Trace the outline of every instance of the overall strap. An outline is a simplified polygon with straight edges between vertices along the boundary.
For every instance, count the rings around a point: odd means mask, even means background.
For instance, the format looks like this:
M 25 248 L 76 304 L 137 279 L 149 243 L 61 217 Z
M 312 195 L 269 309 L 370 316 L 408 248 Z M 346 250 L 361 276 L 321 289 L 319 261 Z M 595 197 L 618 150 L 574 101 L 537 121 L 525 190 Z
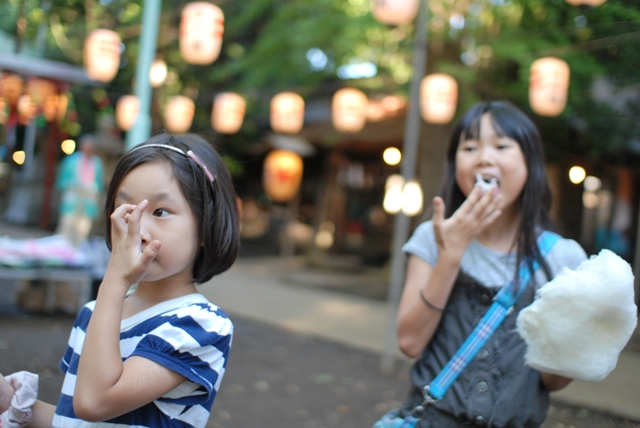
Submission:
M 513 280 L 506 284 L 494 298 L 494 302 L 488 311 L 480 321 L 467 339 L 447 364 L 431 383 L 424 387 L 423 394 L 426 400 L 421 407 L 442 398 L 447 390 L 486 342 L 493 333 L 501 324 L 532 278 L 532 271 L 534 272 L 540 267 L 538 262 L 534 260 L 531 269 L 524 259 L 519 266 L 519 287 L 515 291 L 515 284 Z M 542 258 L 545 258 L 561 236 L 544 230 L 538 238 L 538 245 Z

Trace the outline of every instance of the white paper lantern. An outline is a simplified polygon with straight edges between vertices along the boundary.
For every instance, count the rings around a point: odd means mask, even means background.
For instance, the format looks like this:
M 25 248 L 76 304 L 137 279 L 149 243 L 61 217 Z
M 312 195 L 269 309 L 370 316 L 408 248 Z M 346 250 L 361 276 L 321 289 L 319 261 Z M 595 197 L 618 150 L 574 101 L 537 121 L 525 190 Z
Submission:
M 243 97 L 235 93 L 229 92 L 225 92 L 217 95 L 214 99 L 214 106 L 212 112 L 212 126 L 215 131 L 226 134 L 233 134 L 239 131 L 243 123 L 246 109 L 246 103 Z
M 156 59 L 152 64 L 150 70 L 149 77 L 150 85 L 153 87 L 158 87 L 162 85 L 165 81 L 168 73 L 167 68 L 166 62 L 160 59 Z
M 118 99 L 116 106 L 115 117 L 117 126 L 124 131 L 130 130 L 133 126 L 138 117 L 140 108 L 140 101 L 135 95 L 124 95 Z
M 305 103 L 301 96 L 292 92 L 284 92 L 276 95 L 272 98 L 270 108 L 270 121 L 272 130 L 277 133 L 294 134 L 299 133 L 303 126 L 304 122 Z
M 372 0 L 372 14 L 375 19 L 384 24 L 395 25 L 403 24 L 411 22 L 414 20 L 417 14 L 420 0 Z
M 302 177 L 303 169 L 303 163 L 302 159 L 297 153 L 286 150 L 274 150 L 267 155 L 264 162 L 263 173 L 263 177 L 265 192 L 270 196 L 273 201 L 280 202 L 285 202 L 289 201 L 295 197 L 299 189 Z
M 121 38 L 117 33 L 111 30 L 103 29 L 98 29 L 91 32 L 87 37 L 85 41 L 83 54 L 84 58 L 84 67 L 88 77 L 94 80 L 105 82 L 110 82 L 116 75 L 119 69 L 121 52 Z
M 606 2 L 606 0 L 566 0 L 566 2 L 572 5 L 577 6 L 590 6 L 595 7 L 600 5 Z
M 210 64 L 216 60 L 220 54 L 224 30 L 224 15 L 221 9 L 217 6 L 213 4 L 205 2 L 193 2 L 188 4 L 183 8 L 181 17 L 179 46 L 182 57 L 186 63 L 205 65 Z
M 422 117 L 426 122 L 436 124 L 445 124 L 450 122 L 455 115 L 458 95 L 458 86 L 456 80 L 452 77 L 446 74 L 440 73 L 436 73 L 425 76 L 422 80 L 420 91 L 420 104 Z
M 365 125 L 367 116 L 368 98 L 362 91 L 352 88 L 344 88 L 337 91 L 334 95 L 332 101 L 332 119 L 333 125 L 338 131 L 354 133 L 360 131 Z
M 559 58 L 547 57 L 536 60 L 532 65 L 530 71 L 529 98 L 529 102 L 532 109 L 536 114 L 543 116 L 557 116 L 561 114 L 566 105 L 568 94 L 570 71 L 568 64 Z
M 190 98 L 183 96 L 174 96 L 169 101 L 165 109 L 165 126 L 169 132 L 178 134 L 185 133 L 190 129 L 193 119 L 195 111 L 195 103 Z

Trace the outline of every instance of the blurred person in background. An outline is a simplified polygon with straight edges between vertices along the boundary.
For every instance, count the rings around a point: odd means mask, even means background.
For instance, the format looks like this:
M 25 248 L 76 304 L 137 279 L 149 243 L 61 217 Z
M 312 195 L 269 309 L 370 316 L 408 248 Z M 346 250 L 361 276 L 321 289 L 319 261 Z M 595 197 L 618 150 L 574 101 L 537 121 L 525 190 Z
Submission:
M 64 235 L 67 240 L 76 245 L 87 239 L 94 220 L 100 211 L 99 205 L 101 195 L 103 191 L 103 164 L 101 160 L 95 153 L 95 137 L 88 134 L 81 137 L 79 141 L 79 150 L 63 159 L 60 165 L 56 182 L 56 189 L 61 193 L 61 200 L 59 212 L 59 220 L 57 233 Z

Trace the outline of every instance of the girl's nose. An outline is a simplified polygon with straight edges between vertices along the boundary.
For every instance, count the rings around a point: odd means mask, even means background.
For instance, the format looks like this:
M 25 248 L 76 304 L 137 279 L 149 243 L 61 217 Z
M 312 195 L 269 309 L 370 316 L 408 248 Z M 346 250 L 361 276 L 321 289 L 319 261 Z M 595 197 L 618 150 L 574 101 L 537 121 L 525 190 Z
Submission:
M 493 156 L 493 152 L 492 148 L 484 147 L 482 147 L 478 149 L 477 163 L 481 165 L 488 164 L 492 164 L 494 161 Z
M 149 229 L 149 221 L 148 216 L 144 212 L 140 220 L 140 238 L 142 242 L 143 243 L 147 243 L 151 241 L 151 239 Z

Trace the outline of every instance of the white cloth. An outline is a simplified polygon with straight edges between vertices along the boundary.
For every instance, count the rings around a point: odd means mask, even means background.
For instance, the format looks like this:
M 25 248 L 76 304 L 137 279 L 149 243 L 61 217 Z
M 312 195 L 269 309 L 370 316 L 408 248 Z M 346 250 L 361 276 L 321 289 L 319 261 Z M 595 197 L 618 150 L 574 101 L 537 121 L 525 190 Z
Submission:
M 634 276 L 628 263 L 611 251 L 604 250 L 580 264 L 574 271 L 566 269 L 538 290 L 538 299 L 519 313 L 517 320 L 517 330 L 528 345 L 525 362 L 534 369 L 575 379 L 598 382 L 602 380 L 615 368 L 619 354 L 632 335 L 637 323 L 637 308 L 634 302 Z
M 4 412 L 0 416 L 0 427 L 5 428 L 18 428 L 27 426 L 31 420 L 32 412 L 32 408 L 36 401 L 38 392 L 38 375 L 25 371 L 21 371 L 5 377 L 5 378 L 16 390 L 11 402 L 11 406 Z

